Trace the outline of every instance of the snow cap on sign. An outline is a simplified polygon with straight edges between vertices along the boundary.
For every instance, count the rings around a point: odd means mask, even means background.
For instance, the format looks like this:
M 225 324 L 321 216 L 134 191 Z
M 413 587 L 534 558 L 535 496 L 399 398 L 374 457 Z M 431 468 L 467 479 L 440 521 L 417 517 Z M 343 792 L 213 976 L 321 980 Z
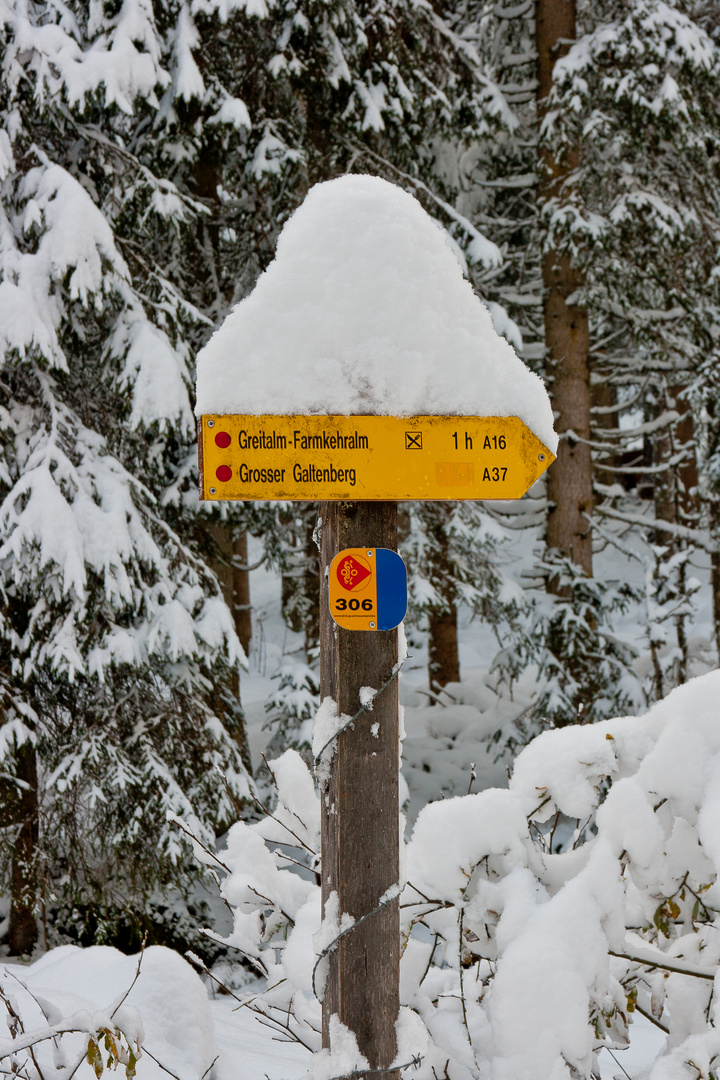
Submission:
M 494 330 L 489 312 L 474 293 L 446 239 L 446 235 L 411 195 L 382 179 L 363 175 L 349 175 L 314 186 L 285 226 L 278 240 L 276 257 L 248 297 L 238 303 L 198 356 L 197 414 L 299 414 L 472 415 L 519 416 L 553 453 L 557 447 L 551 407 L 543 382 L 518 358 L 511 345 Z

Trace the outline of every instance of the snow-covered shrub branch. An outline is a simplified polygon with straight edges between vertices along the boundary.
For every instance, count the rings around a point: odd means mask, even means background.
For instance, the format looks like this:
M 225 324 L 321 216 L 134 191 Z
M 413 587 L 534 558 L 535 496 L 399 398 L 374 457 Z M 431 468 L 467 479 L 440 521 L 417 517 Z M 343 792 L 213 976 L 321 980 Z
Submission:
M 0 1073 L 26 1080 L 98 1080 L 102 1075 L 142 1080 L 201 1080 L 212 1075 L 218 1057 L 210 1008 L 205 988 L 188 963 L 170 948 L 143 945 L 138 954 L 130 957 L 107 945 L 84 949 L 69 945 L 50 950 L 29 964 L 10 962 L 0 966 L 0 1021 L 5 1032 L 0 1036 Z
M 518 1080 L 531 1076 L 587 1080 L 598 1075 L 600 1054 L 625 1048 L 634 1017 L 645 1016 L 668 1035 L 648 1076 L 653 1080 L 688 1080 L 714 1076 L 717 1055 L 715 981 L 720 963 L 720 909 L 717 828 L 720 751 L 717 701 L 720 673 L 714 672 L 678 688 L 643 717 L 627 717 L 542 733 L 518 756 L 508 790 L 496 789 L 430 804 L 421 811 L 406 849 L 406 882 L 401 899 L 402 936 L 400 1033 L 403 1041 L 412 1032 L 413 1054 L 422 1056 L 419 1078 Z M 327 910 L 321 922 L 318 858 L 319 805 L 310 774 L 297 753 L 289 751 L 271 765 L 278 787 L 278 809 L 258 823 L 233 825 L 220 858 L 225 867 L 222 893 L 235 912 L 235 926 L 227 941 L 247 956 L 262 979 L 243 1001 L 263 1018 L 316 1053 L 320 1046 L 320 1005 L 313 992 L 312 975 L 319 955 L 353 921 L 343 912 Z M 345 1058 L 326 1053 L 307 1062 L 313 1076 L 331 1076 L 332 1063 L 348 1068 Z
M 142 952 L 135 978 L 121 998 L 106 1009 L 91 1014 L 85 1009 L 66 1015 L 53 1003 L 35 994 L 9 969 L 0 970 L 0 1002 L 5 1011 L 5 1018 L 10 1038 L 0 1039 L 0 1071 L 29 1080 L 47 1080 L 51 1074 L 65 1080 L 71 1080 L 87 1061 L 98 1080 L 106 1069 L 115 1070 L 122 1065 L 127 1080 L 133 1080 L 144 1040 L 143 1024 L 138 1009 L 124 1002 L 141 971 Z M 31 1012 L 38 1014 L 42 1026 L 33 1026 L 27 1014 Z

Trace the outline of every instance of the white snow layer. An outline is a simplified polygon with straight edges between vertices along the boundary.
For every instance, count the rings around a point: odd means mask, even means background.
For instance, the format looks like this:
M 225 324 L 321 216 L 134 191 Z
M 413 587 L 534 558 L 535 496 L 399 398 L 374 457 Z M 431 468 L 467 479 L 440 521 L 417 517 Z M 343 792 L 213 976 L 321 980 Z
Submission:
M 314 186 L 279 236 L 276 257 L 250 295 L 237 305 L 198 356 L 197 413 L 275 414 L 494 415 L 520 417 L 553 453 L 557 449 L 551 406 L 542 381 L 518 358 L 511 345 L 495 331 L 489 311 L 474 293 L 446 239 L 446 235 L 411 195 L 382 179 L 363 175 L 349 175 Z
M 30 965 L 7 963 L 0 965 L 0 987 L 15 999 L 27 1033 L 45 1036 L 35 1050 L 44 1073 L 48 1077 L 61 1063 L 70 1067 L 78 1062 L 76 1080 L 93 1080 L 95 1075 L 84 1051 L 86 1040 L 81 1033 L 96 1030 L 99 1026 L 120 1027 L 132 1044 L 142 1043 L 136 1072 L 138 1080 L 160 1080 L 169 1073 L 185 1080 L 201 1080 L 217 1056 L 212 1016 L 205 986 L 189 964 L 174 951 L 161 946 L 148 947 L 143 954 L 139 978 L 133 985 L 139 957 L 124 955 L 112 947 L 96 946 L 85 949 L 68 945 L 53 949 Z M 48 1020 L 60 1031 L 70 1029 L 76 1033 L 48 1039 Z M 0 1055 L 8 1052 L 13 1042 L 0 1037 Z M 131 986 L 120 1010 L 116 1007 Z

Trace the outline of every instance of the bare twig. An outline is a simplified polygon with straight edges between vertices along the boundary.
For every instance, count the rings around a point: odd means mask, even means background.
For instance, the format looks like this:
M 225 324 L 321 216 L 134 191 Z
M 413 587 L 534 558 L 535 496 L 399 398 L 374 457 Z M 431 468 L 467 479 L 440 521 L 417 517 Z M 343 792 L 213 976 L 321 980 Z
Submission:
M 317 970 L 321 962 L 332 952 L 336 949 L 339 943 L 343 938 L 356 929 L 369 918 L 383 910 L 397 899 L 397 894 L 393 894 L 386 899 L 381 900 L 376 907 L 363 915 L 339 933 L 333 940 L 319 955 L 316 960 L 312 973 L 312 986 L 315 997 L 320 1000 L 316 988 L 316 976 Z
M 419 982 L 419 987 L 423 983 L 430 969 L 438 943 L 440 939 L 440 935 L 436 932 L 432 949 L 424 972 Z
M 635 1009 L 644 1017 L 666 1034 L 669 1034 L 669 1028 L 658 1020 L 651 1012 L 646 1010 L 635 1001 Z
M 216 1055 L 216 1056 L 208 1067 L 202 1075 L 201 1080 L 205 1080 L 205 1079 L 211 1071 L 216 1063 L 220 1055 Z
M 662 962 L 609 950 L 610 955 L 643 965 L 652 967 L 694 977 L 702 978 L 707 980 L 714 981 L 716 973 L 707 971 L 680 967 L 664 961 Z
M 357 719 L 363 714 L 371 711 L 375 703 L 380 696 L 398 677 L 401 669 L 408 657 L 405 657 L 403 660 L 395 665 L 390 676 L 369 701 L 361 705 L 355 714 L 346 720 L 341 726 L 325 743 L 320 750 L 314 757 L 314 765 L 316 769 L 319 765 L 325 751 L 332 743 L 337 741 L 340 735 L 348 728 L 352 726 Z
M 628 1079 L 628 1080 L 632 1080 L 628 1073 L 609 1048 L 610 1047 L 604 1047 Z
M 463 962 L 463 937 L 464 907 L 461 906 L 459 916 L 459 932 L 458 936 L 459 944 L 459 975 L 460 997 L 462 1011 L 463 1021 L 468 1041 L 472 1049 L 472 1041 L 469 1030 L 465 997 L 464 991 Z
M 7 997 L 0 986 L 0 999 L 3 1000 L 10 1015 L 17 1022 L 17 1029 L 21 1034 L 25 1034 L 25 1027 L 19 1012 L 14 1007 L 12 1000 L 8 996 Z M 39 1007 L 44 1018 L 49 1022 L 47 1015 L 35 996 L 13 972 L 5 969 L 6 973 L 10 975 L 21 986 L 27 991 Z M 27 1047 L 33 1064 L 41 1080 L 44 1080 L 44 1075 L 36 1059 L 33 1046 L 32 1044 Z M 15 1064 L 11 1060 L 11 1066 Z
M 278 819 L 274 814 L 267 810 L 263 803 L 253 794 L 251 793 L 250 797 L 264 815 L 274 821 L 296 839 L 299 845 L 315 857 L 318 854 L 310 848 L 288 825 Z
M 391 1066 L 383 1068 L 370 1068 L 354 1070 L 350 1072 L 331 1078 L 331 1080 L 350 1080 L 354 1077 L 372 1074 L 381 1074 L 412 1067 L 418 1068 L 422 1062 L 423 1056 L 417 1055 L 408 1062 L 398 1065 Z
M 205 844 L 193 834 L 179 817 L 173 815 L 171 819 L 174 824 L 183 832 L 219 865 L 229 874 L 231 872 L 229 867 Z
M 181 1080 L 180 1077 L 166 1066 L 143 1045 L 143 1053 L 145 1053 L 166 1073 L 176 1080 Z
M 136 970 L 134 977 L 132 981 L 111 1014 L 113 1020 L 117 1012 L 124 1003 L 133 988 L 139 977 L 148 935 L 148 931 L 146 929 L 142 942 Z
M 268 972 L 266 967 L 258 957 L 254 957 L 233 943 L 224 939 L 218 934 L 208 928 L 204 928 L 199 932 L 204 936 L 213 941 L 218 942 L 235 950 L 249 962 L 256 970 L 263 977 L 267 976 Z
M 249 1010 L 257 1015 L 258 1023 L 275 1031 L 280 1030 L 291 1037 L 281 1041 L 290 1042 L 295 1042 L 301 1045 L 311 1053 L 313 1053 L 312 1049 L 297 1033 L 293 1031 L 288 1022 L 284 1023 L 272 1016 L 256 1006 L 251 1006 Z

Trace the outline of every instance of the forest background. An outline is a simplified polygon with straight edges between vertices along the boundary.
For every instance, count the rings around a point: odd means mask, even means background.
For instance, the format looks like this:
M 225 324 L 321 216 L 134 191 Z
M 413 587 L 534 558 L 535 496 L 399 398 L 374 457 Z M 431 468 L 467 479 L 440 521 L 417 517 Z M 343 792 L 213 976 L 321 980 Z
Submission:
M 639 712 L 696 673 L 717 667 L 720 637 L 720 17 L 715 4 L 628 0 L 497 3 L 328 0 L 123 0 L 82 2 L 4 0 L 0 98 L 0 594 L 0 830 L 6 946 L 14 955 L 66 940 L 137 948 L 147 928 L 151 941 L 202 950 L 193 891 L 200 869 L 174 820 L 179 817 L 209 847 L 239 815 L 251 821 L 271 791 L 268 774 L 250 761 L 242 704 L 242 665 L 253 635 L 248 543 L 281 580 L 283 619 L 304 645 L 281 663 L 267 709 L 274 753 L 293 745 L 305 754 L 318 691 L 317 504 L 199 504 L 192 404 L 194 356 L 234 303 L 246 296 L 272 258 L 279 230 L 313 184 L 349 172 L 373 173 L 403 187 L 440 223 L 497 329 L 547 382 L 562 442 L 547 479 L 519 504 L 409 504 L 403 508 L 403 552 L 411 572 L 410 636 L 427 643 L 429 700 L 442 703 L 459 680 L 458 611 L 491 626 L 499 644 L 487 663 L 488 684 L 505 706 L 486 750 L 511 756 L 543 729 Z M 641 566 L 640 585 L 593 575 L 595 557 L 608 544 Z M 503 555 L 507 536 L 530 535 L 534 564 L 520 573 Z M 693 636 L 694 617 L 710 591 L 715 639 Z

